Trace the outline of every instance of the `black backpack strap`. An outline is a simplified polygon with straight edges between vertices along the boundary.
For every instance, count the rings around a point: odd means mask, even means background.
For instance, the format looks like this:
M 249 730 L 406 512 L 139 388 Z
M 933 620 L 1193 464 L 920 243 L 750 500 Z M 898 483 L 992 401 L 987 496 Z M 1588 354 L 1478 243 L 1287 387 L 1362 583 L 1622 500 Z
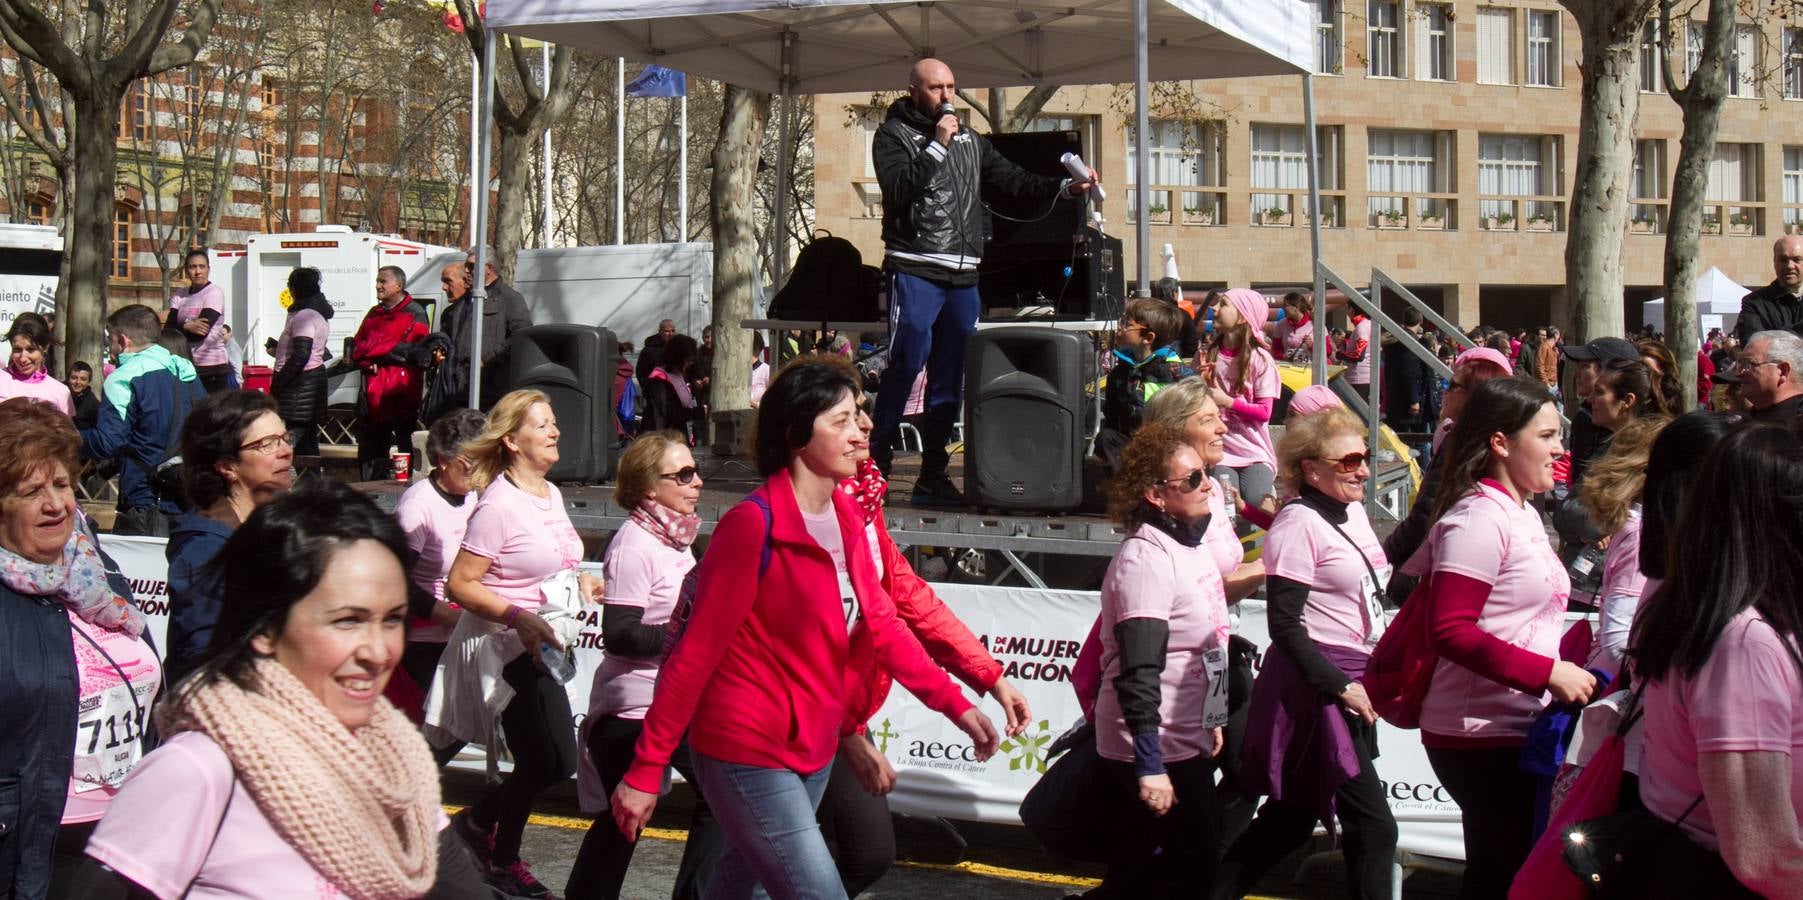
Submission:
M 754 493 L 747 496 L 747 500 L 760 508 L 764 515 L 766 526 L 766 533 L 760 555 L 758 577 L 761 579 L 767 571 L 772 557 L 772 547 L 773 513 L 766 497 Z

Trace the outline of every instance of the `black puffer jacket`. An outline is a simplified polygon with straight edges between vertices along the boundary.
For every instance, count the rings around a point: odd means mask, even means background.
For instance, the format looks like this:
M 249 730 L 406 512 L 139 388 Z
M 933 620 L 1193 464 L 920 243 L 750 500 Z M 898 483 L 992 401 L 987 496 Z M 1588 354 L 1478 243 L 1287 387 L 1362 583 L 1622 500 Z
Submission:
M 1025 171 L 997 152 L 984 136 L 962 127 L 946 148 L 933 141 L 938 116 L 928 117 L 906 95 L 893 102 L 873 141 L 873 162 L 883 199 L 883 238 L 889 265 L 918 274 L 941 278 L 960 272 L 974 284 L 976 266 L 983 253 L 985 234 L 981 189 L 988 188 L 1024 202 L 1049 203 L 1060 188 L 1062 180 Z
M 326 417 L 328 403 L 327 366 L 321 365 L 310 369 L 306 367 L 312 356 L 312 337 L 291 337 L 285 364 L 273 375 L 271 389 L 285 424 L 291 429 L 320 424 Z M 310 296 L 294 298 L 289 319 L 302 310 L 311 309 L 329 321 L 335 313 L 330 303 L 321 293 Z

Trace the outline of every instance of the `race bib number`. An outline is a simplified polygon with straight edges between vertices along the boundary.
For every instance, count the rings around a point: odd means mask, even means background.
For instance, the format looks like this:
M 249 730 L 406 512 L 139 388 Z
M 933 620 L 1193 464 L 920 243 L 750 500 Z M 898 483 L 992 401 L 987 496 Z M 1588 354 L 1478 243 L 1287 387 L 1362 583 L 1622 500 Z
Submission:
M 81 697 L 78 711 L 73 777 L 77 794 L 120 785 L 141 757 L 145 714 L 152 701 L 156 684 L 137 685 L 116 684 L 96 694 Z
M 846 627 L 849 633 L 859 619 L 860 612 L 856 596 L 848 573 L 840 570 L 837 575 Z
M 1375 570 L 1379 581 L 1374 582 L 1369 572 L 1360 576 L 1360 587 L 1367 625 L 1365 644 L 1374 647 L 1379 641 L 1386 627 L 1384 604 L 1385 592 L 1393 570 L 1393 566 L 1385 566 Z
M 1227 724 L 1229 715 L 1229 687 L 1226 676 L 1227 664 L 1227 655 L 1225 647 L 1214 647 L 1203 650 L 1203 667 L 1208 683 L 1208 693 L 1204 702 L 1204 726 L 1208 728 L 1223 727 Z

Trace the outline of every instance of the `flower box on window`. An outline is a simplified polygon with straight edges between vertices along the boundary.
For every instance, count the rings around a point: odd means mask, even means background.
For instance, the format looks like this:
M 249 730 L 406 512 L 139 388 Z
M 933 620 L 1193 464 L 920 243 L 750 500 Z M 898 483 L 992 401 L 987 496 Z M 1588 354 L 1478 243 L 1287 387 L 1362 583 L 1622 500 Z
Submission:
M 1289 226 L 1292 222 L 1291 212 L 1280 207 L 1273 207 L 1262 211 L 1259 215 L 1259 224 L 1267 226 Z

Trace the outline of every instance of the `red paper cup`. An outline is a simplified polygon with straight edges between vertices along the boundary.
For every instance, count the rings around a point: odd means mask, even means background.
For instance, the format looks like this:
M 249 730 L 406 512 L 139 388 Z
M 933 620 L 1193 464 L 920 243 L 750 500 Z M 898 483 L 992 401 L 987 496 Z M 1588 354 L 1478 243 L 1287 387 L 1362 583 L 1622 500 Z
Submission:
M 409 482 L 411 473 L 411 458 L 409 453 L 392 453 L 390 458 L 395 480 L 399 482 Z

